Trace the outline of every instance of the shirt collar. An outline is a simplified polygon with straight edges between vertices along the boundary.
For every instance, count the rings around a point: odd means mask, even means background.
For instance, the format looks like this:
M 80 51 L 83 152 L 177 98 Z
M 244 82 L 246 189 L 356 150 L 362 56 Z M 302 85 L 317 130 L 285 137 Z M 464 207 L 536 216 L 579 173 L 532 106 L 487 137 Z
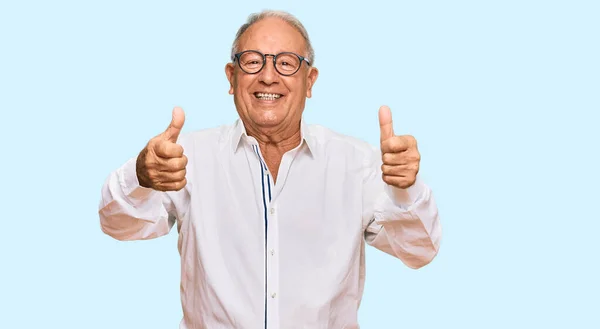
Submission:
M 247 135 L 247 132 L 242 120 L 241 119 L 237 119 L 233 127 L 231 138 L 231 149 L 233 153 L 237 152 L 237 151 L 242 140 L 249 141 L 250 136 Z M 315 137 L 311 135 L 307 125 L 303 117 L 301 120 L 301 136 L 302 146 L 306 145 L 307 152 L 313 156 L 314 156 L 316 142 Z

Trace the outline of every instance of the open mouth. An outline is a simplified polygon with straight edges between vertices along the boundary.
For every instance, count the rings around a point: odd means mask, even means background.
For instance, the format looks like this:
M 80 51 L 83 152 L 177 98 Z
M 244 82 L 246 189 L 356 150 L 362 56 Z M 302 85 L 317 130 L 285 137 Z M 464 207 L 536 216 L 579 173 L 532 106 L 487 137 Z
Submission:
M 283 97 L 283 95 L 275 93 L 269 93 L 255 92 L 254 95 L 257 99 L 267 101 L 273 101 Z

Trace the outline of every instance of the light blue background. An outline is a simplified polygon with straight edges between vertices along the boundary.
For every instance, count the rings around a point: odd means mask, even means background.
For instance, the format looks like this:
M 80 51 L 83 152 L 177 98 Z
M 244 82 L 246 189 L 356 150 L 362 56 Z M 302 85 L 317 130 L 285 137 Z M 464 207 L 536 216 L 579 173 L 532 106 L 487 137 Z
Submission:
M 180 322 L 179 267 L 175 230 L 167 237 L 145 242 L 121 243 L 101 234 L 97 212 L 102 181 L 169 124 L 172 106 L 181 105 L 187 114 L 184 132 L 230 123 L 237 118 L 224 73 L 234 33 L 250 13 L 266 8 L 289 10 L 304 22 L 312 39 L 320 75 L 306 109 L 306 119 L 377 144 L 379 136 L 377 110 L 382 103 L 392 107 L 396 132 L 416 136 L 422 155 L 422 176 L 435 192 L 445 233 L 440 254 L 431 265 L 415 272 L 393 258 L 369 247 L 366 289 L 360 312 L 361 328 L 600 328 L 598 251 L 599 213 L 598 112 L 600 108 L 600 7 L 598 1 L 367 1 L 358 4 L 317 1 L 226 1 L 209 3 L 197 1 L 1 1 L 0 8 L 1 211 L 0 328 L 176 328 Z

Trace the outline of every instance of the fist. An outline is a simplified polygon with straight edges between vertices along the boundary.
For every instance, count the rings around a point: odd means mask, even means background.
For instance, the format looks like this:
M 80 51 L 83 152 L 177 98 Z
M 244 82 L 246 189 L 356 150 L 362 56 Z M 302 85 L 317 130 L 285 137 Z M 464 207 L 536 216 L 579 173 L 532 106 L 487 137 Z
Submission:
M 183 147 L 176 142 L 183 126 L 185 118 L 184 112 L 181 108 L 175 107 L 172 113 L 172 121 L 166 130 L 159 135 L 151 139 L 138 156 L 136 164 L 136 170 L 138 179 L 140 186 L 154 189 L 160 191 L 177 191 L 182 189 L 187 184 L 186 175 L 186 167 L 188 160 L 184 153 Z
M 381 140 L 380 138 L 382 158 L 382 175 L 383 181 L 389 185 L 404 189 L 412 186 L 415 182 L 419 170 L 420 158 L 416 140 L 413 136 L 395 136 L 393 129 L 393 125 L 391 112 L 388 106 L 382 106 L 379 110 L 379 117 Z

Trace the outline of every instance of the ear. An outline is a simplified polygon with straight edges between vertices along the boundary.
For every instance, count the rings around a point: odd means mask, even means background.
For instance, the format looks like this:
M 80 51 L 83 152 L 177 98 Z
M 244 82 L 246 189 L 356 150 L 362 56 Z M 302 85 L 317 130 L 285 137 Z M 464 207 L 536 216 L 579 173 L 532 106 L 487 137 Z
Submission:
M 230 84 L 229 94 L 232 95 L 234 94 L 234 80 L 233 82 L 234 76 L 235 66 L 231 63 L 227 63 L 225 67 L 225 72 L 228 80 Z
M 307 78 L 307 92 L 306 97 L 311 99 L 312 95 L 312 88 L 316 81 L 318 77 L 318 69 L 315 67 L 310 67 Z

